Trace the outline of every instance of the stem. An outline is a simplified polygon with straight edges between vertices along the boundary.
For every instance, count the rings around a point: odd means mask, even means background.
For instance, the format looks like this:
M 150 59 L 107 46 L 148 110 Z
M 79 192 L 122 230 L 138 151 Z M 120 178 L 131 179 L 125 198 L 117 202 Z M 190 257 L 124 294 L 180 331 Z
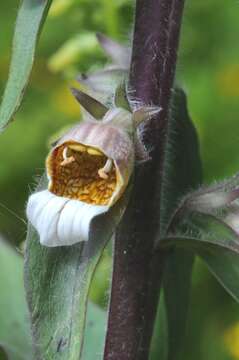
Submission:
M 130 77 L 130 84 L 135 98 L 146 104 L 153 104 L 161 106 L 162 110 L 159 115 L 146 123 L 139 135 L 144 145 L 150 149 L 151 161 L 135 168 L 135 181 L 130 203 L 116 234 L 115 241 L 113 274 L 108 325 L 104 356 L 104 360 L 135 360 L 144 360 L 148 359 L 151 338 L 160 289 L 165 253 L 161 251 L 154 255 L 154 243 L 159 230 L 160 214 L 160 192 L 163 171 L 165 143 L 168 125 L 168 115 L 176 63 L 178 43 L 184 0 L 137 0 L 135 26 Z

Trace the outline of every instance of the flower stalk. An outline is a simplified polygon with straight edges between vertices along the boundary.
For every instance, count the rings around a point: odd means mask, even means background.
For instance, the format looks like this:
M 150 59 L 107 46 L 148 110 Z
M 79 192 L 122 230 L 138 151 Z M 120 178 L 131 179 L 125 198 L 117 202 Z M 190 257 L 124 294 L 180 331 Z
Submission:
M 162 109 L 158 114 L 139 127 L 138 136 L 148 153 L 148 160 L 136 166 L 134 187 L 129 206 L 116 233 L 114 249 L 114 263 L 107 335 L 105 346 L 104 360 L 128 359 L 147 360 L 149 355 L 150 343 L 159 296 L 165 254 L 162 250 L 155 255 L 154 250 L 155 235 L 159 232 L 160 214 L 160 191 L 164 166 L 165 144 L 168 126 L 168 116 L 176 64 L 179 37 L 184 1 L 180 0 L 138 0 L 136 4 L 136 13 L 130 76 L 130 87 L 132 96 L 138 101 L 147 105 L 155 105 Z

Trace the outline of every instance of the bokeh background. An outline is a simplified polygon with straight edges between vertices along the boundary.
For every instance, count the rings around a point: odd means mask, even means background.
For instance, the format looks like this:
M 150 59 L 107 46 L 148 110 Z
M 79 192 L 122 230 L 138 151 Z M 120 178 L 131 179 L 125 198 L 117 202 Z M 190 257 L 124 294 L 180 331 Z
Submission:
M 43 171 L 45 157 L 48 151 L 48 144 L 52 136 L 64 127 L 77 121 L 80 116 L 80 109 L 68 90 L 78 73 L 99 68 L 107 61 L 95 38 L 95 32 L 100 31 L 125 43 L 130 43 L 130 34 L 132 29 L 134 1 L 130 0 L 54 0 L 39 44 L 33 72 L 21 109 L 16 115 L 15 120 L 1 136 L 0 143 L 0 234 L 16 248 L 20 249 L 26 234 L 25 216 L 24 212 L 28 194 L 34 187 L 37 178 Z M 239 18 L 239 3 L 235 0 L 217 0 L 197 1 L 187 0 L 181 40 L 177 79 L 187 92 L 189 109 L 199 133 L 205 181 L 210 183 L 235 173 L 239 170 Z M 197 261 L 194 273 L 190 319 L 184 356 L 184 360 L 226 360 L 239 359 L 239 306 L 230 298 L 207 270 L 202 262 Z M 19 0 L 1 0 L 0 5 L 0 90 L 2 94 L 7 78 L 14 26 Z M 105 291 L 109 275 L 110 254 L 106 252 L 104 259 L 97 274 L 91 294 L 92 299 L 103 307 L 105 303 Z M 0 321 L 0 334 L 2 330 Z

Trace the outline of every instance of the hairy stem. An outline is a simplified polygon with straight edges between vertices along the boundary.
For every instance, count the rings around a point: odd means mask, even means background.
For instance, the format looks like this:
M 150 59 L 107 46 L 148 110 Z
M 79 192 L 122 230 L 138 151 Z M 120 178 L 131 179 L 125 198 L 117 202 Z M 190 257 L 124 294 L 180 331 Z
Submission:
M 130 203 L 116 234 L 115 241 L 113 274 L 109 315 L 104 357 L 105 360 L 127 359 L 136 360 L 148 360 L 150 343 L 158 300 L 165 254 L 161 251 L 155 256 L 154 249 L 155 237 L 159 230 L 160 216 L 159 210 L 161 182 L 163 172 L 165 140 L 167 135 L 169 106 L 175 71 L 179 36 L 184 0 L 137 0 L 130 79 L 130 87 L 134 97 L 144 103 L 162 106 L 162 111 L 141 128 L 138 135 L 146 148 L 150 150 L 151 160 L 144 164 L 136 167 L 134 187 Z

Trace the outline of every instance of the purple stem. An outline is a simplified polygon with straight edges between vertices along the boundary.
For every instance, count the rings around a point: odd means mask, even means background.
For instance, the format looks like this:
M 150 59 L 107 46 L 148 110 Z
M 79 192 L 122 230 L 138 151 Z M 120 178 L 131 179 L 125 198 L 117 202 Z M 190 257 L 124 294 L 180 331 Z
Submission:
M 134 186 L 129 206 L 117 231 L 115 241 L 113 274 L 107 333 L 105 347 L 104 360 L 148 360 L 150 343 L 159 296 L 165 253 L 159 252 L 155 255 L 154 244 L 159 228 L 160 215 L 159 210 L 161 181 L 163 169 L 165 141 L 167 132 L 169 108 L 176 64 L 179 36 L 184 0 L 137 0 L 130 79 L 130 85 L 135 98 L 146 104 L 160 105 L 162 109 L 158 116 L 147 122 L 139 135 L 145 146 L 150 149 L 150 155 L 152 160 L 136 168 Z

